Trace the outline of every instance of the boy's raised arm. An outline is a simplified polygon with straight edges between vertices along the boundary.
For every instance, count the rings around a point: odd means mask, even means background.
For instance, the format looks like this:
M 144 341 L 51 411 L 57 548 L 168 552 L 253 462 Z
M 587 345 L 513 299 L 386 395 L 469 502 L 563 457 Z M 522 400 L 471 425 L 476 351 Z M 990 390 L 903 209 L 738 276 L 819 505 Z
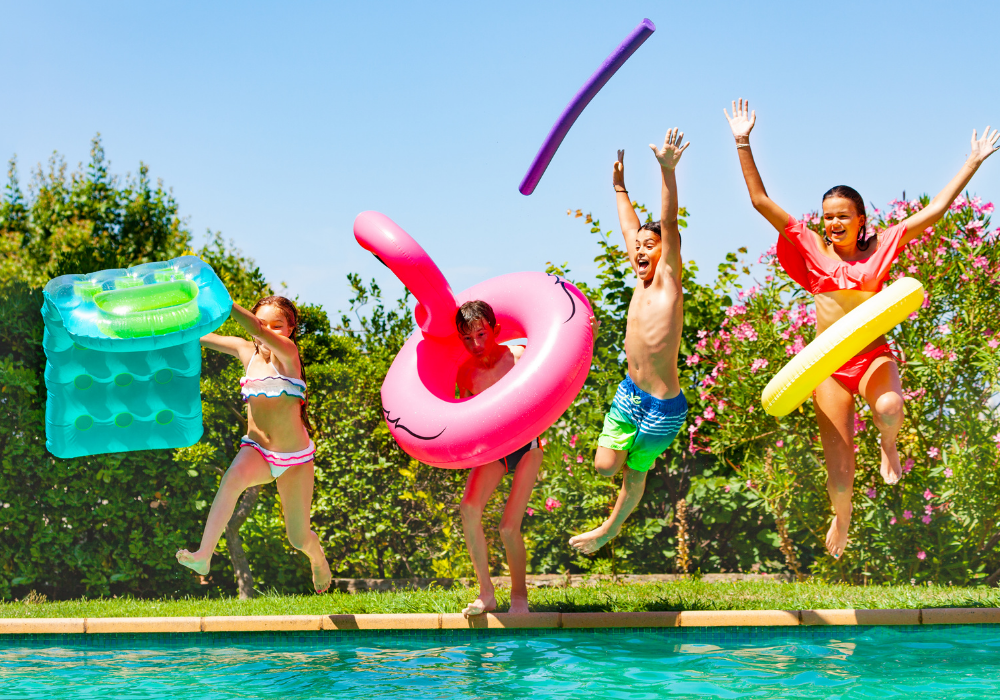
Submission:
M 675 170 L 682 154 L 691 143 L 686 143 L 682 146 L 683 133 L 676 128 L 667 131 L 662 149 L 653 144 L 649 145 L 660 165 L 662 178 L 661 199 L 661 238 L 663 250 L 663 258 L 670 268 L 674 277 L 680 276 L 681 268 L 677 189 Z
M 631 259 L 634 254 L 634 244 L 636 234 L 641 225 L 633 207 L 625 186 L 623 161 L 624 157 L 624 150 L 619 149 L 617 153 L 617 160 L 613 167 L 613 184 L 616 194 L 616 201 L 621 231 L 625 240 L 627 253 Z

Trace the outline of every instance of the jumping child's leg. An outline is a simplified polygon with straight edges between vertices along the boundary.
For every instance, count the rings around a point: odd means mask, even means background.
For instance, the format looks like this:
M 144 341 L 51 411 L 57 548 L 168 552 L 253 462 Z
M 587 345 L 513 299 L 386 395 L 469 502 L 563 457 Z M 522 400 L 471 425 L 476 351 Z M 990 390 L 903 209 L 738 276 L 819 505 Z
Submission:
M 607 520 L 594 530 L 573 537 L 569 540 L 569 544 L 585 554 L 590 554 L 598 550 L 611 539 L 618 535 L 625 521 L 639 503 L 644 492 L 647 471 L 639 471 L 626 466 L 624 470 L 622 487 L 612 513 Z
M 834 378 L 827 378 L 814 392 L 814 404 L 824 452 L 828 476 L 827 489 L 835 515 L 826 537 L 826 547 L 832 556 L 839 558 L 846 548 L 852 511 L 852 498 L 855 467 L 853 425 L 854 413 L 854 395 Z
M 314 588 L 317 593 L 326 593 L 332 580 L 332 575 L 318 536 L 311 528 L 310 517 L 314 483 L 314 462 L 291 467 L 277 478 L 277 488 L 280 496 L 286 527 L 286 533 L 292 546 L 306 554 L 310 558 Z
M 881 462 L 880 473 L 885 482 L 891 485 L 897 483 L 902 475 L 902 470 L 896 444 L 896 439 L 904 419 L 904 402 L 897 365 L 891 357 L 883 356 L 875 359 L 864 374 L 859 385 L 861 394 L 866 398 L 872 410 L 874 424 L 879 429 L 881 436 Z
M 237 502 L 244 490 L 253 486 L 269 483 L 273 480 L 268 464 L 255 449 L 240 449 L 229 468 L 223 476 L 217 493 L 210 510 L 199 549 L 193 553 L 186 550 L 177 550 L 176 557 L 178 562 L 202 575 L 209 573 L 213 553 L 231 517 Z
M 496 609 L 494 589 L 490 576 L 485 535 L 482 528 L 482 514 L 489 499 L 505 473 L 505 469 L 498 460 L 472 469 L 469 475 L 460 508 L 466 544 L 470 555 L 479 585 L 479 594 L 476 600 L 468 605 L 462 612 L 466 615 L 477 615 Z
M 511 577 L 511 601 L 509 613 L 529 613 L 526 583 L 526 555 L 521 528 L 522 520 L 536 480 L 538 471 L 543 459 L 543 450 L 535 447 L 522 456 L 515 470 L 511 489 L 500 524 L 499 533 L 505 549 Z

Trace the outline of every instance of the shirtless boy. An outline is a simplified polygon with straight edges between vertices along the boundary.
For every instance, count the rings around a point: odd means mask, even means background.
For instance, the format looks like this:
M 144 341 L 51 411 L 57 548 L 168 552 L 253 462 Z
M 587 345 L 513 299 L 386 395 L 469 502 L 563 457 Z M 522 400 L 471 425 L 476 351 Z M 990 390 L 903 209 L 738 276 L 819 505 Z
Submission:
M 499 527 L 499 533 L 505 549 L 512 582 L 510 613 L 528 613 L 526 581 L 526 554 L 520 527 L 544 454 L 536 438 L 505 458 L 471 469 L 460 507 L 465 539 L 479 585 L 479 596 L 462 611 L 465 616 L 476 615 L 496 609 L 494 588 L 490 576 L 485 535 L 482 528 L 482 514 L 489 499 L 505 475 L 513 475 L 512 486 Z M 458 370 L 457 381 L 460 397 L 469 397 L 480 393 L 497 382 L 512 369 L 525 350 L 524 346 L 508 346 L 497 343 L 500 326 L 491 307 L 484 301 L 471 301 L 463 304 L 456 313 L 456 325 L 465 348 L 471 356 Z
M 650 145 L 662 170 L 661 221 L 640 225 L 624 184 L 623 151 L 619 150 L 613 173 L 619 219 L 631 263 L 638 280 L 628 311 L 625 344 L 629 372 L 617 389 L 612 406 L 607 414 L 594 461 L 597 472 L 610 478 L 624 468 L 623 486 L 610 517 L 595 530 L 572 537 L 568 543 L 585 554 L 593 553 L 618 534 L 624 522 L 641 500 L 648 471 L 677 435 L 686 418 L 687 402 L 680 388 L 677 366 L 683 319 L 682 273 L 675 168 L 688 144 L 681 146 L 683 135 L 676 128 L 668 131 L 662 149 Z

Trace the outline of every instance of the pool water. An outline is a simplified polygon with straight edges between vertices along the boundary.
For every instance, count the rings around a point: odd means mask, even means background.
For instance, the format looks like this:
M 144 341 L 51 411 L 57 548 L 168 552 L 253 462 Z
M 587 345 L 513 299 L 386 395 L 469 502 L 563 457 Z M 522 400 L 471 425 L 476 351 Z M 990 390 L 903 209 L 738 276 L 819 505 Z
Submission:
M 1000 625 L 973 626 L 740 628 L 576 631 L 432 631 L 428 632 L 144 635 L 13 635 L 0 638 L 0 698 L 370 698 L 375 696 L 417 698 L 685 698 L 871 698 L 910 697 L 980 698 L 1000 695 Z

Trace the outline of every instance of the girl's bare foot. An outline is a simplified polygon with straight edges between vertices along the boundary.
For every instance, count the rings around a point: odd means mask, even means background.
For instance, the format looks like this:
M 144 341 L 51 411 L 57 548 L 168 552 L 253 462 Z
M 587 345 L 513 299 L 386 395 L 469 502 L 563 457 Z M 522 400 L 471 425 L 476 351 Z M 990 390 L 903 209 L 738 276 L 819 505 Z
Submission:
M 529 613 L 528 600 L 527 595 L 511 595 L 509 613 L 524 614 Z
M 325 556 L 320 555 L 317 561 L 311 559 L 312 572 L 314 587 L 317 594 L 321 594 L 327 592 L 332 582 L 332 574 Z
M 474 601 L 469 604 L 463 609 L 462 614 L 467 617 L 480 615 L 486 612 L 494 611 L 497 606 L 494 594 L 481 595 Z
M 880 440 L 881 452 L 881 462 L 880 473 L 886 484 L 893 485 L 898 483 L 902 475 L 902 469 L 896 445 L 894 438 L 886 447 L 886 441 Z
M 849 518 L 844 518 L 842 526 L 840 517 L 835 516 L 828 531 L 826 538 L 826 547 L 829 553 L 835 558 L 839 558 L 845 550 L 848 540 L 848 533 L 850 522 Z
M 203 576 L 209 574 L 212 552 L 206 556 L 201 554 L 200 550 L 194 553 L 192 553 L 187 550 L 178 550 L 175 555 L 178 562 Z
M 603 523 L 601 526 L 591 531 L 573 537 L 569 540 L 569 544 L 584 554 L 592 554 L 598 550 L 613 537 L 608 533 Z

